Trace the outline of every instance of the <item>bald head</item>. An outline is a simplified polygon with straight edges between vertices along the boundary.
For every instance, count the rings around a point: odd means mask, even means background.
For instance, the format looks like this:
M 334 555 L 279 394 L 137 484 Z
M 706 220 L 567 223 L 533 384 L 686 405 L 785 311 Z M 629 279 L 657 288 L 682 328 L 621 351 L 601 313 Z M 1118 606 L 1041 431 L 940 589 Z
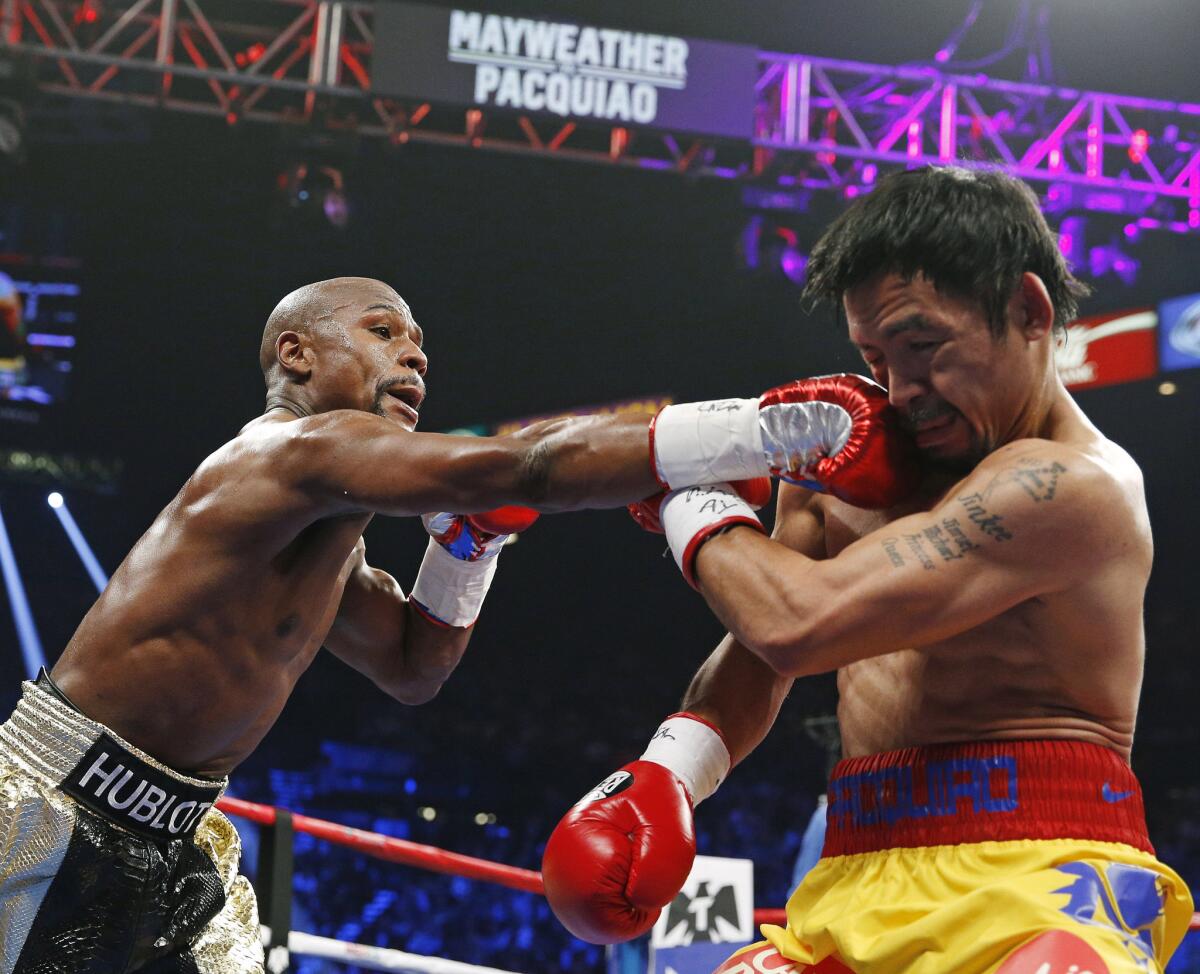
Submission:
M 401 308 L 406 317 L 411 317 L 411 313 L 402 298 L 388 284 L 371 278 L 343 277 L 308 284 L 295 290 L 283 298 L 271 313 L 265 326 L 260 347 L 260 365 L 269 385 L 272 372 L 277 362 L 276 347 L 280 335 L 291 330 L 314 341 L 334 334 L 339 325 L 373 303 L 388 304 Z

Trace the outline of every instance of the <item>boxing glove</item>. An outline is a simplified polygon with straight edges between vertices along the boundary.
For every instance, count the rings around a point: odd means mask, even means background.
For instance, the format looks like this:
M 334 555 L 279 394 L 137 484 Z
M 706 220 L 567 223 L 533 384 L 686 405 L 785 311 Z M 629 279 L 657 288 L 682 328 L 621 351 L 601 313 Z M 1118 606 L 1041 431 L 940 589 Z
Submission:
M 730 769 L 730 756 L 718 730 L 695 714 L 674 714 L 661 725 L 640 759 L 624 766 L 586 794 L 562 819 L 549 839 L 543 856 L 542 875 L 547 899 L 557 917 L 572 934 L 598 944 L 622 942 L 645 933 L 681 889 L 691 869 L 695 854 L 693 808 L 717 788 Z
M 664 534 L 660 513 L 661 505 L 668 493 L 661 492 L 643 500 L 627 505 L 627 509 L 636 523 L 648 533 Z M 770 500 L 773 487 L 769 478 L 763 477 L 749 480 L 735 482 L 729 485 L 749 506 L 753 511 L 761 510 Z
M 540 516 L 537 511 L 519 506 L 507 506 L 483 513 L 462 515 L 441 512 L 423 515 L 422 520 L 431 538 L 410 596 L 413 605 L 429 622 L 448 627 L 468 627 L 476 621 L 497 566 L 499 553 L 511 534 L 525 530 Z
M 731 484 L 713 484 L 672 491 L 666 495 L 659 507 L 659 518 L 670 549 L 686 581 L 694 588 L 699 588 L 694 569 L 696 556 L 704 542 L 733 526 L 743 525 L 765 534 L 765 529 L 741 494 Z
M 852 505 L 868 508 L 887 508 L 906 498 L 920 482 L 915 445 L 901 427 L 884 388 L 862 376 L 841 374 L 800 380 L 770 390 L 757 399 L 732 399 L 666 406 L 650 425 L 650 449 L 655 475 L 665 489 L 749 479 L 769 475 L 834 495 Z

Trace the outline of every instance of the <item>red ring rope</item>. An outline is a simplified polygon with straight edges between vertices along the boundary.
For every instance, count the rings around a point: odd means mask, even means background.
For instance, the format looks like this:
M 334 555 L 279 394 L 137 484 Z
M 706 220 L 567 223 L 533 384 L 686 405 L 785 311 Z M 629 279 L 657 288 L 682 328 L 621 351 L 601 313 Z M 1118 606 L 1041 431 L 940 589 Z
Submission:
M 294 830 L 354 849 L 370 856 L 394 862 L 421 867 L 436 872 L 492 882 L 512 889 L 544 895 L 544 889 L 540 872 L 497 863 L 302 815 L 294 814 L 292 818 Z M 264 825 L 274 825 L 276 818 L 276 808 L 231 797 L 223 797 L 218 803 L 218 808 L 227 813 Z M 754 909 L 754 925 L 764 923 L 787 925 L 785 910 L 777 908 Z M 1189 927 L 1190 931 L 1200 930 L 1200 911 L 1193 914 Z
M 380 859 L 421 867 L 432 871 L 488 881 L 510 888 L 544 895 L 541 873 L 446 851 L 441 849 L 346 826 L 294 813 L 292 822 L 295 830 L 348 847 Z M 221 810 L 264 825 L 274 825 L 276 808 L 225 796 L 217 804 Z

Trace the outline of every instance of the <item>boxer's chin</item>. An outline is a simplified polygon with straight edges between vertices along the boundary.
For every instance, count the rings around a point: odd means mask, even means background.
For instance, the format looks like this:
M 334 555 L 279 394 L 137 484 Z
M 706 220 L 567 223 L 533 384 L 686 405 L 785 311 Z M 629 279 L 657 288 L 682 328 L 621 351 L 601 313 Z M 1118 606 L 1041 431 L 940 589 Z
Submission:
M 972 432 L 964 440 L 933 444 L 923 447 L 918 447 L 918 451 L 926 464 L 954 472 L 967 472 L 977 466 L 993 449 Z

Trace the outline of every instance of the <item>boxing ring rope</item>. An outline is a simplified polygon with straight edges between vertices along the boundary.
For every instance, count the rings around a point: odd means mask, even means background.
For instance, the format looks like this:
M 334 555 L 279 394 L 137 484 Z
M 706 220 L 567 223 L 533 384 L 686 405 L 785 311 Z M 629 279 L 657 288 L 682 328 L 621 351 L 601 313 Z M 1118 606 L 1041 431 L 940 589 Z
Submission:
M 450 875 L 481 880 L 524 892 L 545 895 L 540 872 L 493 862 L 304 815 L 290 813 L 275 807 L 226 796 L 218 802 L 218 808 L 228 814 L 268 827 L 275 827 L 286 814 L 292 829 L 379 859 Z M 495 969 L 366 945 L 348 943 L 297 931 L 288 931 L 287 947 L 293 953 L 326 958 L 374 970 L 389 971 L 417 971 L 429 974 L 513 974 Z M 754 909 L 754 923 L 786 924 L 785 912 L 782 908 Z M 1200 911 L 1192 915 L 1189 932 L 1200 930 Z M 270 930 L 264 926 L 264 943 L 269 941 Z
M 404 840 L 293 813 L 291 819 L 294 830 L 344 846 L 376 858 L 470 879 L 479 879 L 517 890 L 544 895 L 541 873 L 492 862 Z M 230 797 L 223 797 L 217 805 L 222 811 L 263 825 L 272 826 L 276 824 L 277 808 Z
M 327 959 L 371 970 L 382 971 L 427 974 L 516 974 L 512 972 L 439 958 L 413 954 L 393 949 L 347 942 L 297 931 L 290 931 L 288 937 L 288 949 L 290 953 L 311 957 Z M 264 944 L 268 942 L 271 930 L 263 927 Z M 274 969 L 268 964 L 268 970 Z

